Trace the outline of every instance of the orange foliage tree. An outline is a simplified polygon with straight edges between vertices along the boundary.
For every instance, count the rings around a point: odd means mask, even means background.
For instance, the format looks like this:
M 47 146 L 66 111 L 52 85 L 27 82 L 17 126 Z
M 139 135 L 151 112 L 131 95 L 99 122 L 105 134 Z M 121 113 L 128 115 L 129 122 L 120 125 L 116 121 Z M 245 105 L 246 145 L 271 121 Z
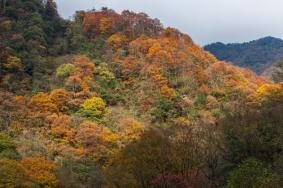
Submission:
M 115 50 L 119 49 L 120 48 L 126 44 L 127 44 L 128 40 L 127 40 L 126 36 L 120 33 L 115 33 L 117 34 L 114 34 L 107 39 L 108 44 Z
M 80 124 L 76 137 L 76 139 L 80 147 L 82 147 L 83 154 L 92 156 L 94 159 L 98 159 L 107 155 L 107 152 L 109 148 L 109 144 L 114 144 L 117 140 L 115 135 L 111 133 L 111 131 L 105 127 L 94 122 L 84 122 Z
M 48 161 L 41 157 L 27 157 L 29 158 L 24 158 L 21 162 L 22 165 L 27 169 L 27 173 L 36 184 L 41 187 L 58 187 L 58 182 L 57 178 L 55 174 L 56 174 L 58 168 L 57 167 L 55 164 L 49 161 Z
M 39 93 L 32 97 L 30 103 L 31 108 L 35 110 L 36 111 L 44 113 L 47 112 L 57 112 L 57 110 L 58 110 L 56 106 L 52 101 L 48 95 L 42 92 L 39 92 Z
M 67 109 L 68 111 L 68 102 L 70 98 L 69 99 L 69 95 L 68 92 L 64 89 L 57 89 L 53 90 L 50 94 L 50 98 L 52 102 L 52 103 L 56 105 L 58 110 L 62 112 L 66 111 Z
M 143 125 L 138 121 L 132 118 L 123 118 L 118 122 L 118 126 L 120 134 L 120 138 L 122 139 L 123 143 L 129 143 L 129 142 L 137 140 L 142 133 L 143 133 L 144 129 L 144 125 Z
M 108 34 L 106 33 L 110 32 L 111 26 L 112 28 L 112 23 L 110 19 L 106 17 L 104 17 L 100 20 L 99 25 L 99 29 L 102 34 Z
M 75 136 L 75 130 L 72 126 L 72 121 L 73 121 L 72 117 L 71 117 L 67 115 L 63 115 L 57 116 L 59 115 L 54 115 L 51 117 L 50 118 L 52 122 L 51 127 L 51 134 L 55 136 L 53 137 L 59 138 L 71 143 L 72 142 L 74 142 Z

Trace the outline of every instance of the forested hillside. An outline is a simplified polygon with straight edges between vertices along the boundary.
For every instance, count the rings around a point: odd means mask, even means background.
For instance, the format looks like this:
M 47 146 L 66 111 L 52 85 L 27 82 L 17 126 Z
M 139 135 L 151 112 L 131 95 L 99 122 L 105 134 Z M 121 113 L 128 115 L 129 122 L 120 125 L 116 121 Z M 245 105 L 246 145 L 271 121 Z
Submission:
M 253 74 L 250 70 L 239 68 L 219 60 L 195 44 L 190 36 L 172 28 L 164 28 L 158 19 L 151 19 L 144 13 L 136 13 L 126 10 L 119 14 L 108 8 L 89 11 L 76 11 L 73 21 L 60 18 L 55 3 L 51 0 L 1 0 L 0 33 L 0 171 L 0 187 L 12 187 L 115 188 L 210 188 L 223 187 L 236 188 L 243 187 L 276 188 L 282 186 L 283 157 L 282 153 L 283 141 L 283 89 L 281 84 L 275 84 Z
M 222 43 L 216 43 L 205 46 L 204 49 L 211 52 L 213 54 L 220 60 L 228 61 L 238 66 L 243 67 L 249 68 L 255 72 L 261 74 L 267 69 L 276 64 L 279 59 L 283 57 L 283 42 L 281 39 L 270 37 L 267 37 L 245 43 L 234 43 L 226 45 Z

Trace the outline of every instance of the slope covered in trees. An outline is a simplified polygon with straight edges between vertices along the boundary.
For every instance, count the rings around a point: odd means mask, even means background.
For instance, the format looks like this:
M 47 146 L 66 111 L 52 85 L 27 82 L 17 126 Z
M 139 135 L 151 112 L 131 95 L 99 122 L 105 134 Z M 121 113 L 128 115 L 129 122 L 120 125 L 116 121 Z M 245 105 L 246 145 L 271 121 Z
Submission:
M 1 1 L 1 25 L 5 26 L 9 21 L 10 26 L 1 32 L 1 36 L 3 52 L 1 57 L 0 124 L 0 187 L 110 187 L 164 188 L 169 187 L 187 188 L 192 187 L 282 187 L 282 132 L 283 121 L 282 116 L 283 90 L 282 85 L 269 82 L 255 75 L 250 71 L 219 61 L 212 55 L 195 44 L 189 36 L 173 28 L 163 28 L 159 20 L 149 18 L 146 14 L 126 11 L 119 14 L 110 9 L 104 8 L 98 11 L 77 11 L 72 22 L 63 20 L 58 16 L 53 0 L 43 1 L 35 0 L 31 1 L 19 0 L 15 1 Z M 44 38 L 26 34 L 33 28 L 21 26 L 31 21 L 22 15 L 36 14 L 36 20 L 40 20 L 41 24 L 37 29 Z M 13 46 L 18 35 L 22 39 L 20 48 Z M 37 51 L 44 48 L 43 54 Z M 47 19 L 52 12 L 51 20 Z M 33 48 L 25 47 L 32 44 Z M 11 16 L 9 10 L 15 15 Z
M 260 39 L 245 43 L 234 43 L 226 45 L 222 43 L 216 43 L 205 46 L 204 49 L 211 52 L 213 54 L 220 60 L 228 61 L 238 66 L 243 67 L 249 68 L 255 72 L 259 74 L 263 73 L 267 69 L 274 65 L 279 59 L 283 57 L 283 42 L 281 39 L 270 37 L 266 37 Z

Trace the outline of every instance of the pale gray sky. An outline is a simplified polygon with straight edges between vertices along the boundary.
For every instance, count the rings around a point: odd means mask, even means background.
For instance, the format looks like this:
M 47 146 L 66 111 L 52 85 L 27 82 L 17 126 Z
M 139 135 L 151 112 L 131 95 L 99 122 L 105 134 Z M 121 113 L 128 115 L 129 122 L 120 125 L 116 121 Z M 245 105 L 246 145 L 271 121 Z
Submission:
M 226 43 L 233 42 L 241 42 L 256 39 L 267 36 L 272 36 L 280 38 L 283 38 L 283 0 L 56 0 L 60 14 L 66 18 L 71 17 L 76 10 L 86 10 L 94 8 L 99 9 L 104 6 L 111 8 L 119 12 L 126 9 L 138 12 L 145 12 L 151 17 L 160 19 L 164 26 L 171 26 L 177 28 L 183 32 L 189 34 L 194 40 L 198 44 L 202 45 L 218 41 Z

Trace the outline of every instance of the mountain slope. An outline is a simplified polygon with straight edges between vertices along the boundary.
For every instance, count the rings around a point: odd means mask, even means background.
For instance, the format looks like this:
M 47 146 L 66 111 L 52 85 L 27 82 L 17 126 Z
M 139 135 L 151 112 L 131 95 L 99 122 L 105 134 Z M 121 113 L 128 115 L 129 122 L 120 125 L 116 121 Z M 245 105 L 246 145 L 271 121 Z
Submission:
M 269 37 L 264 38 L 245 43 L 235 43 L 230 44 L 216 43 L 205 46 L 204 49 L 210 52 L 215 55 L 218 59 L 228 61 L 238 66 L 250 68 L 255 72 L 259 74 L 263 73 L 265 69 L 269 68 L 276 63 L 279 59 L 283 57 L 283 40 L 277 38 Z
M 282 115 L 283 87 L 278 84 L 273 84 L 256 75 L 248 69 L 240 68 L 218 60 L 211 54 L 195 44 L 190 36 L 172 28 L 164 28 L 158 19 L 151 19 L 144 13 L 124 11 L 120 14 L 108 8 L 96 11 L 76 11 L 73 21 L 62 20 L 56 13 L 52 15 L 56 22 L 44 21 L 42 13 L 50 9 L 56 12 L 55 3 L 51 0 L 46 1 L 36 0 L 14 0 L 12 5 L 0 0 L 2 9 L 3 4 L 11 10 L 17 10 L 13 17 L 5 11 L 1 13 L 0 25 L 5 26 L 6 20 L 13 23 L 9 28 L 3 27 L 5 33 L 0 33 L 1 39 L 5 39 L 5 43 L 1 43 L 4 52 L 0 58 L 0 187 L 79 187 L 83 188 L 98 187 L 120 187 L 151 188 L 176 187 L 180 188 L 197 187 L 220 188 L 229 183 L 229 187 L 244 187 L 248 184 L 252 187 L 259 185 L 279 187 L 282 155 Z M 20 18 L 24 9 L 25 15 L 30 15 L 36 10 L 35 20 L 40 21 L 35 33 L 47 36 L 27 35 L 35 28 L 21 30 L 30 20 Z M 33 46 L 37 49 L 13 46 L 15 37 L 21 37 L 20 46 Z M 239 172 L 245 178 L 237 178 Z M 49 31 L 56 36 L 50 38 Z

